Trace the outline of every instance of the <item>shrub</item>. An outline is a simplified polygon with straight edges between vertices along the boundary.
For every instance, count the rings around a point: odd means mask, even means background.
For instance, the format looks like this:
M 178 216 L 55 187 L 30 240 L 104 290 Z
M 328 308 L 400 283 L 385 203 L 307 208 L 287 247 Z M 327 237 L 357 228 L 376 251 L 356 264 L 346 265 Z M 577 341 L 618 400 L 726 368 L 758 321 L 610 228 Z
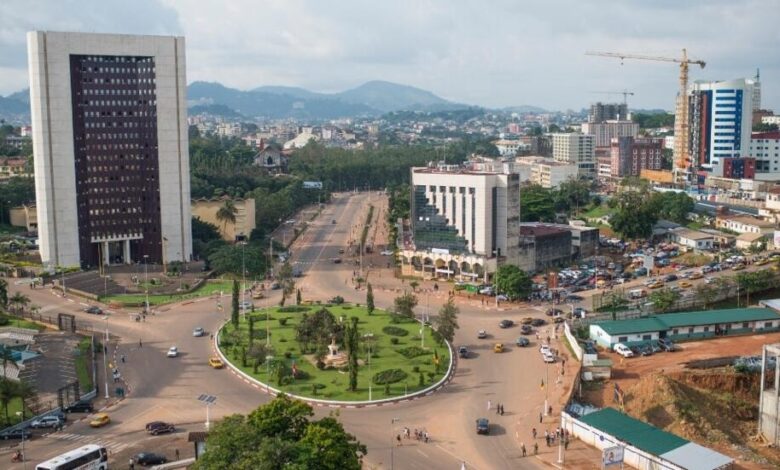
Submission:
M 420 370 L 419 366 L 414 366 L 412 369 L 413 372 L 415 373 L 419 373 L 420 371 Z
M 374 375 L 373 379 L 372 379 L 374 383 L 379 385 L 395 383 L 403 380 L 407 378 L 407 373 L 400 369 L 388 369 L 377 373 Z
M 404 348 L 398 349 L 396 351 L 401 354 L 405 357 L 409 359 L 428 354 L 428 351 L 423 349 L 418 346 L 412 346 Z
M 329 303 L 337 305 L 340 305 L 344 303 L 344 298 L 340 296 L 336 296 L 334 297 L 328 301 Z
M 288 318 L 286 317 L 281 317 L 283 318 L 279 318 L 278 321 L 280 325 L 281 326 L 285 326 L 287 323 Z
M 286 359 L 290 359 L 292 356 L 291 352 L 287 351 L 285 353 L 284 351 L 284 356 Z
M 279 382 L 279 385 L 284 386 L 290 385 L 292 383 L 293 379 L 291 376 L 283 376 Z
M 382 331 L 387 334 L 393 336 L 397 336 L 401 337 L 406 336 L 410 333 L 406 329 L 395 326 L 389 325 L 382 328 Z
M 390 338 L 391 344 L 395 345 L 399 344 L 399 338 L 395 337 Z
M 341 307 L 343 308 L 341 309 L 346 310 L 351 310 L 353 306 L 345 305 Z
M 423 373 L 420 373 L 419 376 L 418 386 L 423 387 L 425 383 Z
M 322 370 L 324 369 L 326 365 L 321 358 L 318 358 L 315 365 L 318 368 L 316 369 Z
M 391 392 L 390 391 L 390 384 L 388 383 L 386 384 L 385 385 L 385 395 L 389 396 Z
M 310 374 L 305 371 L 298 369 L 294 378 L 296 380 L 306 380 L 310 378 Z
M 435 378 L 435 373 L 433 372 L 428 372 L 427 374 L 429 378 L 430 381 L 433 381 L 434 376 Z
M 280 343 L 287 342 L 287 339 L 285 338 L 280 338 L 279 341 Z
M 295 313 L 308 312 L 311 308 L 307 306 L 299 305 L 290 305 L 288 306 L 279 307 L 276 311 L 283 313 Z
M 0 326 L 4 326 L 9 324 L 10 320 L 7 316 L 0 316 Z

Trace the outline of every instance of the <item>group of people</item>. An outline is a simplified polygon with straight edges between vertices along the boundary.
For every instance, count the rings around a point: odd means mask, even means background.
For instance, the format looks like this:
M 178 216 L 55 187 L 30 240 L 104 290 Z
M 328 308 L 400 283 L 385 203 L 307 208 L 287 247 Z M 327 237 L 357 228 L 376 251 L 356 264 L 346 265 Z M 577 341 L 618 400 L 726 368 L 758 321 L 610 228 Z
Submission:
M 556 441 L 562 442 L 566 450 L 568 448 L 569 440 L 569 431 L 556 426 L 555 430 L 551 431 L 545 430 L 544 435 L 547 447 L 550 447 L 556 445 Z M 537 429 L 532 427 L 532 436 L 534 440 L 537 438 Z M 536 454 L 536 447 L 535 452 Z
M 416 429 L 411 430 L 407 427 L 403 427 L 403 439 L 411 439 L 413 434 L 415 440 L 422 441 L 426 443 L 429 441 L 429 436 L 426 430 L 414 428 Z M 400 433 L 397 437 L 398 445 L 402 445 L 401 441 L 401 437 Z

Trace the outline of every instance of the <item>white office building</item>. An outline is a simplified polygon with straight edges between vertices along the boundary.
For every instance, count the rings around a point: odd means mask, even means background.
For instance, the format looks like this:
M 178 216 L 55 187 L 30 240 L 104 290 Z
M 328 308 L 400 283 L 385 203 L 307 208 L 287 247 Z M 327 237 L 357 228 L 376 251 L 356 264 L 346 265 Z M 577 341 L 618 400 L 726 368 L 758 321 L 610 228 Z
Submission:
M 594 144 L 597 147 L 609 147 L 613 138 L 626 137 L 637 137 L 639 132 L 639 124 L 632 121 L 627 121 L 609 120 L 602 122 L 588 122 L 582 124 L 582 132 L 585 134 L 593 135 L 595 139 Z
M 520 174 L 521 181 L 529 181 L 533 184 L 537 184 L 546 188 L 556 188 L 562 183 L 570 179 L 576 179 L 579 173 L 577 164 L 572 163 L 562 162 L 549 158 L 537 156 L 529 156 L 515 158 L 515 171 Z
M 68 266 L 94 267 L 100 264 L 189 260 L 191 256 L 190 182 L 186 93 L 185 43 L 182 37 L 118 35 L 35 31 L 27 35 L 36 195 L 41 258 L 45 267 Z
M 749 156 L 756 159 L 755 174 L 755 180 L 774 181 L 780 180 L 780 131 L 772 131 L 770 132 L 752 133 L 750 143 Z
M 552 140 L 553 152 L 553 157 L 556 161 L 577 164 L 580 177 L 594 178 L 596 175 L 595 144 L 595 138 L 593 135 L 574 133 L 555 133 L 550 135 Z

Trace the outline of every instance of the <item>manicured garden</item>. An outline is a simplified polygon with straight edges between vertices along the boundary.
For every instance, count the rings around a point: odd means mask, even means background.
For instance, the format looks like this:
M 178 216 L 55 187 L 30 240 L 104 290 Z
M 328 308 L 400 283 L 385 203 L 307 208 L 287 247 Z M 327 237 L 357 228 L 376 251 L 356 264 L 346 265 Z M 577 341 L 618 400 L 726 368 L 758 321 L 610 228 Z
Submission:
M 424 327 L 424 338 L 420 338 L 420 323 L 412 318 L 393 314 L 377 309 L 370 316 L 364 306 L 344 304 L 277 307 L 259 311 L 240 319 L 236 329 L 229 321 L 220 332 L 220 349 L 230 362 L 247 374 L 276 388 L 292 394 L 318 399 L 348 401 L 364 401 L 369 399 L 370 380 L 373 400 L 401 396 L 426 388 L 439 381 L 447 372 L 450 360 L 450 353 L 445 343 L 438 343 L 430 326 Z M 334 335 L 340 352 L 348 356 L 350 338 L 356 338 L 353 343 L 358 358 L 356 390 L 350 391 L 349 361 L 328 365 L 329 346 Z M 352 317 L 357 317 L 356 334 L 351 335 Z M 270 349 L 265 349 L 267 328 L 270 333 Z M 370 369 L 367 360 L 371 350 Z M 250 328 L 253 333 L 250 345 Z
M 191 292 L 178 294 L 149 294 L 149 305 L 160 305 L 179 302 L 185 300 L 208 296 L 221 291 L 227 294 L 232 290 L 232 280 L 220 280 L 216 281 L 207 281 Z M 141 306 L 145 304 L 146 295 L 143 293 L 135 294 L 117 294 L 100 297 L 100 301 L 109 304 L 121 304 L 124 306 Z

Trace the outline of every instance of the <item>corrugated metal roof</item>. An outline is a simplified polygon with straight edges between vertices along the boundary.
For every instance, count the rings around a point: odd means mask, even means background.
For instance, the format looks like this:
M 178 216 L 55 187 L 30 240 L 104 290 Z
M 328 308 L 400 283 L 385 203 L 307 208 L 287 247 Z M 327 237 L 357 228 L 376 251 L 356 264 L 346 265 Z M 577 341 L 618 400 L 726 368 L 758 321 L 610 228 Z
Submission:
M 714 310 L 686 312 L 659 315 L 636 319 L 597 322 L 593 324 L 599 326 L 610 335 L 640 333 L 660 331 L 687 326 L 697 326 L 771 320 L 780 320 L 780 314 L 770 308 L 749 308 Z
M 735 461 L 732 458 L 692 442 L 686 444 L 673 450 L 661 455 L 662 458 L 683 468 L 701 470 L 715 470 L 727 468 Z
M 690 443 L 688 441 L 624 414 L 612 408 L 605 408 L 599 411 L 582 416 L 579 420 L 605 433 L 613 436 L 619 440 L 646 452 L 659 456 Z

